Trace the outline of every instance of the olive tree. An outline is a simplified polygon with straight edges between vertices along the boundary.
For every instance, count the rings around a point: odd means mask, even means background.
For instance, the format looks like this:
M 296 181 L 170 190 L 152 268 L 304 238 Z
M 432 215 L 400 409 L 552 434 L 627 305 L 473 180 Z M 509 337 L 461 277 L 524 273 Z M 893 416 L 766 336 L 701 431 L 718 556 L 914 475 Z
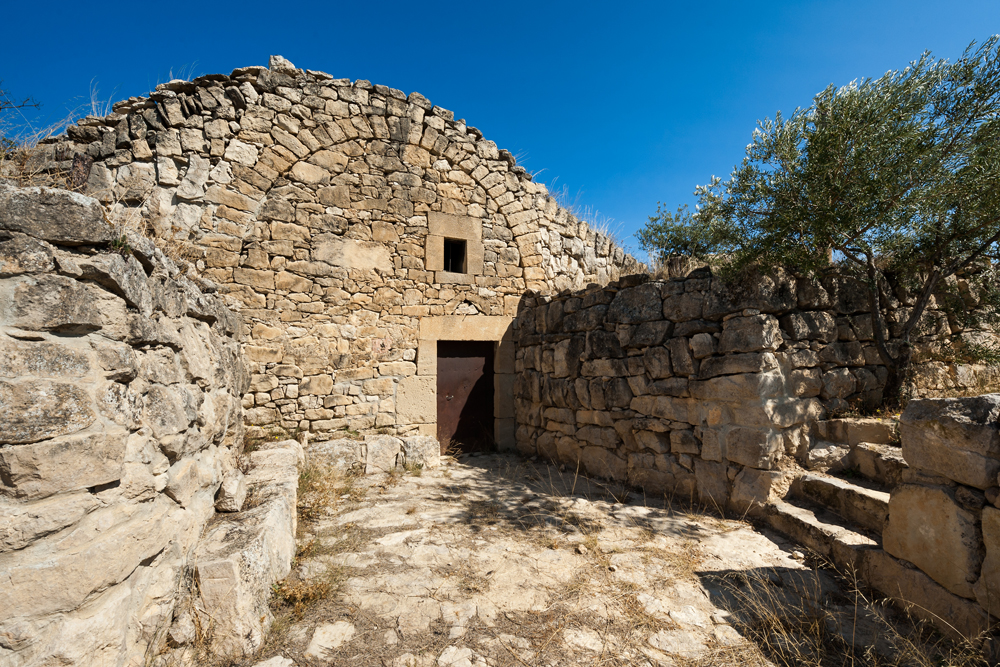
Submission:
M 700 202 L 697 210 L 659 211 L 638 234 L 640 244 L 656 260 L 677 253 L 710 260 L 725 271 L 780 267 L 800 276 L 843 275 L 859 279 L 867 288 L 876 347 L 889 373 L 886 398 L 896 397 L 912 360 L 911 339 L 935 294 L 960 318 L 991 316 L 1000 300 L 992 269 L 1000 251 L 1000 46 L 995 36 L 978 47 L 974 43 L 955 61 L 935 59 L 928 52 L 904 69 L 820 91 L 809 107 L 759 122 L 743 160 L 725 181 L 717 177 L 694 191 Z M 956 284 L 966 287 L 970 275 L 978 293 L 973 300 L 957 298 Z M 888 327 L 889 311 L 904 315 Z

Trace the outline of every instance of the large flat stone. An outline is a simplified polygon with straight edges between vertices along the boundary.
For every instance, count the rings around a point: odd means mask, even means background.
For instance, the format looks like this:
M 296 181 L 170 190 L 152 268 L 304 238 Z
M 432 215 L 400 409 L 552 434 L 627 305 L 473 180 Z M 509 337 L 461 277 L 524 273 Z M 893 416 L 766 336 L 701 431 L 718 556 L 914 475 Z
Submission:
M 949 591 L 962 597 L 974 598 L 973 583 L 977 580 L 982 560 L 980 527 L 976 515 L 958 505 L 946 488 L 903 485 L 892 491 L 889 503 L 889 519 L 883 535 L 884 549 L 894 556 L 912 563 Z
M 111 241 L 114 236 L 112 227 L 105 221 L 102 206 L 96 199 L 72 192 L 41 187 L 21 188 L 0 184 L 0 230 L 21 232 L 43 240 L 62 245 L 101 244 Z
M 1000 394 L 989 394 L 970 398 L 911 400 L 900 419 L 900 428 L 904 458 L 910 466 L 938 474 L 960 483 L 986 490 L 995 485 L 1000 468 Z
M 43 380 L 30 380 L 14 383 L 0 381 L 0 445 L 29 443 L 78 432 L 93 424 L 97 417 L 92 406 L 92 400 L 86 391 L 77 385 Z
M 98 486 L 119 480 L 122 475 L 126 444 L 126 434 L 123 429 L 109 432 L 76 434 L 32 444 L 0 447 L 0 486 L 18 497 L 33 499 L 43 498 L 54 494 Z

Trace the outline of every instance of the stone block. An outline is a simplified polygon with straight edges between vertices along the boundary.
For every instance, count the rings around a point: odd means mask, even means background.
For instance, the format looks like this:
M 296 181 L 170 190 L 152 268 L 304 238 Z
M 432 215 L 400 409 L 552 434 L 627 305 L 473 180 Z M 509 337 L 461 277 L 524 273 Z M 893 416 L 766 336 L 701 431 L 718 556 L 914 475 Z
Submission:
M 988 394 L 972 398 L 911 400 L 901 417 L 899 425 L 904 457 L 910 466 L 941 475 L 960 483 L 984 490 L 996 485 L 997 478 L 1000 473 L 1000 394 Z
M 0 502 L 0 553 L 21 549 L 31 544 L 40 538 L 58 531 L 77 522 L 89 512 L 99 507 L 103 503 L 95 495 L 85 491 L 63 493 L 57 496 L 28 503 L 13 500 L 6 502 Z
M 777 368 L 778 364 L 774 355 L 770 352 L 758 353 L 732 354 L 702 359 L 698 371 L 698 378 L 705 379 L 725 375 L 765 372 Z
M 982 536 L 977 518 L 974 514 L 957 504 L 949 491 L 942 487 L 929 487 L 905 484 L 893 490 L 889 503 L 889 520 L 883 535 L 884 550 L 896 557 L 911 562 L 952 593 L 967 598 L 974 598 L 973 585 L 978 578 L 983 556 L 981 549 Z
M 5 312 L 5 324 L 32 331 L 53 331 L 69 333 L 84 333 L 100 329 L 106 324 L 101 312 L 102 300 L 101 290 L 64 276 L 50 275 L 22 276 L 0 283 L 0 311 Z
M 93 409 L 91 398 L 85 390 L 77 385 L 46 380 L 27 380 L 15 383 L 0 382 L 0 444 L 23 444 L 74 433 L 82 430 L 93 424 L 97 417 Z
M 729 481 L 727 475 L 727 468 L 724 464 L 707 461 L 700 459 L 695 459 L 695 476 L 699 500 L 720 510 L 726 508 L 729 500 Z
M 319 395 L 323 396 L 328 395 L 332 392 L 334 381 L 332 376 L 323 374 L 325 375 L 319 375 L 304 377 L 299 384 L 299 395 Z
M 781 327 L 789 336 L 793 340 L 816 340 L 826 343 L 837 339 L 837 326 L 835 317 L 826 311 L 814 311 L 794 313 L 783 316 L 780 320 Z
M 411 376 L 402 379 L 398 384 L 396 392 L 396 398 L 397 420 L 399 424 L 426 424 L 435 423 L 437 418 L 437 390 L 435 377 Z
M 617 293 L 608 308 L 606 320 L 617 323 L 632 324 L 662 319 L 663 302 L 660 295 L 659 287 L 654 283 L 647 283 L 638 286 L 621 290 Z
M 627 461 L 606 448 L 598 446 L 587 446 L 582 449 L 580 456 L 580 462 L 589 474 L 599 477 L 618 481 L 626 479 L 628 472 Z
M 687 399 L 665 396 L 639 396 L 632 399 L 630 403 L 630 408 L 639 414 L 674 421 L 689 422 L 691 402 Z
M 768 503 L 782 495 L 786 486 L 784 476 L 781 472 L 761 470 L 748 467 L 739 472 L 733 480 L 732 489 L 730 497 L 730 508 L 739 513 L 754 516 L 760 515 Z
M 756 315 L 752 316 L 731 318 L 723 323 L 723 329 L 719 342 L 719 354 L 725 354 L 736 352 L 753 352 L 776 349 L 781 343 L 782 339 L 777 319 L 768 315 Z
M 237 512 L 241 510 L 246 497 L 248 487 L 245 475 L 239 469 L 231 469 L 225 473 L 216 495 L 215 507 L 218 512 Z
M 651 378 L 655 379 L 671 377 L 673 374 L 673 369 L 670 359 L 670 351 L 664 347 L 648 347 L 643 354 L 643 359 L 646 371 Z
M 692 381 L 689 385 L 689 390 L 693 398 L 704 400 L 717 400 L 735 403 L 760 399 L 778 395 L 784 392 L 782 374 L 777 369 L 763 373 L 723 376 L 701 381 Z
M 403 453 L 404 442 L 398 438 L 386 435 L 375 435 L 373 436 L 365 436 L 365 474 L 371 474 L 377 472 L 388 472 L 397 467 L 402 466 L 405 461 Z
M 34 499 L 43 498 L 54 494 L 98 486 L 119 480 L 122 475 L 126 441 L 126 432 L 118 429 L 103 433 L 80 433 L 32 444 L 9 446 L 0 448 L 0 483 L 11 494 L 21 498 Z
M 349 269 L 375 270 L 390 272 L 394 271 L 394 266 L 390 249 L 382 243 L 343 238 L 330 234 L 321 234 L 313 237 L 312 242 L 313 246 L 312 257 L 315 261 L 320 261 L 338 267 Z
M 691 376 L 697 373 L 699 363 L 692 355 L 687 338 L 675 338 L 668 340 L 667 347 L 670 352 L 673 374 L 680 376 Z
M 440 444 L 436 438 L 422 435 L 407 437 L 402 439 L 403 445 L 403 451 L 406 465 L 420 465 L 428 469 L 438 467 L 440 460 Z
M 103 244 L 113 240 L 114 231 L 105 220 L 101 204 L 95 199 L 77 193 L 42 187 L 20 188 L 0 183 L 0 230 L 24 233 L 39 239 L 60 245 Z
M 783 440 L 779 433 L 772 430 L 763 430 L 741 427 L 734 427 L 725 434 L 725 442 L 726 456 L 728 460 L 748 467 L 760 469 L 771 469 L 781 455 L 783 448 Z

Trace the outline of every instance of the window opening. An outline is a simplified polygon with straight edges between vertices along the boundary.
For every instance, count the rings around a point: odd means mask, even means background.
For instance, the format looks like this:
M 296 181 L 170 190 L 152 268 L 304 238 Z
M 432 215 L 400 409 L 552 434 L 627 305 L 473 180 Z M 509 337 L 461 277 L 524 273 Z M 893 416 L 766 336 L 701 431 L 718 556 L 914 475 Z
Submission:
M 466 273 L 466 240 L 444 238 L 444 271 L 456 273 Z

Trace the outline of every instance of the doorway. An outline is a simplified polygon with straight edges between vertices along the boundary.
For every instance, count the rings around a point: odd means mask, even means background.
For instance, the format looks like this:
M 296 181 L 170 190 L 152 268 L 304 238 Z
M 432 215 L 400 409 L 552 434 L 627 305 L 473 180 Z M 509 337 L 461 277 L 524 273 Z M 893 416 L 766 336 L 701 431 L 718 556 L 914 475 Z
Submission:
M 437 431 L 443 454 L 448 447 L 464 452 L 489 451 L 495 449 L 494 434 L 494 369 L 495 343 L 486 341 L 439 341 L 437 343 Z

